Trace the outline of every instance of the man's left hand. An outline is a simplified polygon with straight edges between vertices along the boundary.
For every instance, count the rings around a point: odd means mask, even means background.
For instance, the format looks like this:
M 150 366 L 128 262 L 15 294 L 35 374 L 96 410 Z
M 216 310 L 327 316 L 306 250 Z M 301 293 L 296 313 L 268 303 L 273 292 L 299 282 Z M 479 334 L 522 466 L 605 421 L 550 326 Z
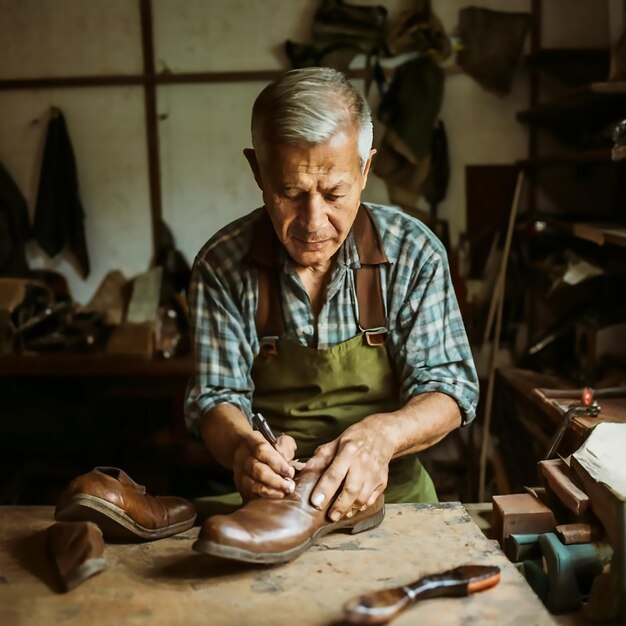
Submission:
M 311 496 L 310 502 L 317 508 L 323 509 L 329 500 L 339 491 L 338 495 L 328 513 L 331 520 L 336 521 L 344 517 L 351 517 L 360 510 L 364 510 L 373 504 L 386 487 L 388 476 L 388 466 L 394 453 L 394 446 L 379 430 L 374 428 L 375 422 L 366 419 L 349 427 L 337 439 L 318 447 L 306 466 L 310 469 L 324 470 Z

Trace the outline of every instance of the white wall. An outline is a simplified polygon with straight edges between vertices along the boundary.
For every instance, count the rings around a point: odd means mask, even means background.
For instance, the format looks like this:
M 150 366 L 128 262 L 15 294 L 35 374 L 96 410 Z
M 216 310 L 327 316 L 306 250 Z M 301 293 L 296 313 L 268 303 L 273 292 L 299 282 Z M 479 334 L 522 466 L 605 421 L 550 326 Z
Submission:
M 66 259 L 49 260 L 33 247 L 30 251 L 33 266 L 53 267 L 66 274 L 75 299 L 87 301 L 107 270 L 118 268 L 130 277 L 147 268 L 151 254 L 150 218 L 142 87 L 0 91 L 0 159 L 26 196 L 32 217 L 48 107 L 53 104 L 64 110 L 77 159 L 81 195 L 86 213 L 87 242 L 93 273 L 83 282 Z M 178 246 L 190 261 L 207 238 L 222 225 L 260 205 L 260 196 L 241 152 L 249 143 L 249 116 L 253 100 L 264 84 L 257 82 L 159 86 L 158 101 L 164 217 L 174 232 Z M 1 77 L 9 78 L 94 74 L 137 73 L 142 70 L 138 0 L 0 0 Z M 153 0 L 156 69 L 177 72 L 280 69 L 288 66 L 281 47 L 286 38 L 308 42 L 308 29 L 319 0 Z M 447 77 L 442 115 L 448 132 L 452 173 L 448 195 L 440 207 L 440 216 L 449 219 L 453 240 L 464 227 L 465 213 L 464 167 L 468 164 L 510 162 L 526 154 L 526 129 L 515 121 L 515 113 L 528 104 L 527 80 L 521 70 L 511 93 L 505 99 L 486 92 L 465 74 Z M 562 46 L 563 34 L 573 32 L 576 46 L 581 37 L 606 37 L 606 0 L 547 0 L 552 40 Z M 505 10 L 529 10 L 530 0 L 435 0 L 433 6 L 449 31 L 456 25 L 459 9 L 470 4 Z M 363 198 L 380 202 L 388 200 L 384 183 L 372 175 Z M 411 0 L 389 0 L 383 2 L 393 19 Z M 379 4 L 381 0 L 358 0 L 362 4 Z M 376 106 L 374 88 L 371 103 Z
M 80 302 L 87 301 L 108 269 L 119 268 L 129 277 L 147 269 L 151 255 L 150 219 L 143 95 L 141 87 L 94 88 L 0 91 L 0 159 L 25 195 L 32 220 L 35 206 L 39 172 L 50 106 L 55 104 L 64 112 L 77 163 L 80 194 L 86 213 L 85 229 L 92 270 L 87 280 L 83 281 L 65 255 L 50 260 L 34 243 L 28 249 L 31 267 L 45 267 L 59 271 L 67 277 L 72 294 Z M 21 78 L 113 74 L 138 74 L 142 68 L 139 11 L 137 2 L 126 0 L 0 0 L 0 39 L 3 48 L 0 57 L 0 77 Z

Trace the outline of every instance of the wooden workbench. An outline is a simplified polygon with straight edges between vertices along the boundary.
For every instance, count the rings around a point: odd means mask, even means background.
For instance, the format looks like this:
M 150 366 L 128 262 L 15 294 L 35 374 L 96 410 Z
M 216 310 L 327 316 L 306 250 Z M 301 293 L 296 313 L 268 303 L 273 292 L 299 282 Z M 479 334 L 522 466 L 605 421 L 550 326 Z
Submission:
M 555 623 L 537 598 L 494 542 L 487 540 L 458 502 L 438 505 L 389 505 L 384 522 L 377 528 L 355 536 L 341 533 L 331 534 L 293 562 L 279 566 L 254 566 L 224 561 L 191 551 L 197 527 L 177 536 L 149 543 L 106 545 L 105 554 L 111 567 L 65 595 L 60 593 L 55 572 L 46 555 L 44 530 L 53 522 L 51 507 L 0 507 L 0 625 L 9 626 L 60 624 L 87 626 L 104 624 L 233 626 L 341 625 L 343 601 L 366 591 L 407 583 L 424 575 L 466 563 L 493 564 L 502 567 L 502 582 L 491 590 L 465 598 L 435 599 L 419 603 L 394 620 L 393 625 L 459 625 L 463 624 L 532 626 Z

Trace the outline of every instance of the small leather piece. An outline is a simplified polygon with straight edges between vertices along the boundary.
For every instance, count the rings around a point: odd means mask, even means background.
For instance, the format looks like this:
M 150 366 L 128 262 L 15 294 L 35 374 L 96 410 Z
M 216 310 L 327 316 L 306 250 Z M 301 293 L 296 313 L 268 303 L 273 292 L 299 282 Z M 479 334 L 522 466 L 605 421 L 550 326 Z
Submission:
M 50 555 L 60 575 L 64 591 L 69 591 L 90 577 L 108 568 L 108 561 L 103 557 L 104 547 L 103 535 L 97 525 L 91 522 L 56 522 L 46 530 L 46 540 Z
M 97 467 L 90 472 L 72 480 L 59 499 L 55 512 L 55 519 L 66 521 L 92 521 L 98 524 L 107 539 L 156 539 L 176 534 L 193 526 L 196 515 L 193 505 L 185 499 L 172 496 L 152 496 L 146 492 L 146 488 L 138 484 L 121 469 L 112 467 Z
M 281 499 L 257 498 L 248 502 L 240 509 L 229 515 L 215 515 L 205 521 L 193 546 L 194 550 L 233 560 L 258 563 L 282 563 L 292 560 L 308 549 L 318 538 L 337 530 L 350 530 L 354 534 L 377 526 L 384 517 L 384 495 L 380 496 L 374 505 L 364 511 L 356 513 L 352 518 L 332 522 L 326 517 L 333 499 L 321 511 L 310 504 L 310 496 L 321 475 L 318 471 L 305 469 L 295 476 L 296 487 L 292 494 Z
M 563 544 L 567 545 L 588 543 L 600 540 L 604 532 L 600 524 L 584 522 L 579 523 L 563 524 L 556 526 L 556 533 Z

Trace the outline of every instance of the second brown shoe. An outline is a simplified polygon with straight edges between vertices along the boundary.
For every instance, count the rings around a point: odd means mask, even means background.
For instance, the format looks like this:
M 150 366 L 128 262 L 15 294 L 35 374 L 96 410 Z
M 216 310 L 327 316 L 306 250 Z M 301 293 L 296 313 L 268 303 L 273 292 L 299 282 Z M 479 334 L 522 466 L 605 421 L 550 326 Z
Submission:
M 140 539 L 149 540 L 162 538 L 182 532 L 192 527 L 196 516 L 194 506 L 185 499 L 172 496 L 152 496 L 147 493 L 145 487 L 136 483 L 121 469 L 110 467 L 96 467 L 95 469 L 72 480 L 61 496 L 55 511 L 55 519 L 62 521 L 93 521 L 99 526 L 107 540 L 117 540 Z
M 354 534 L 370 529 L 381 523 L 385 514 L 383 493 L 369 509 L 357 512 L 353 517 L 332 522 L 326 517 L 330 505 L 319 511 L 308 502 L 321 473 L 304 469 L 295 479 L 296 487 L 292 494 L 279 500 L 262 498 L 252 500 L 230 515 L 215 515 L 205 521 L 193 546 L 193 550 L 228 559 L 254 563 L 276 564 L 290 561 L 304 552 L 318 539 L 329 533 L 340 530 L 349 530 Z

